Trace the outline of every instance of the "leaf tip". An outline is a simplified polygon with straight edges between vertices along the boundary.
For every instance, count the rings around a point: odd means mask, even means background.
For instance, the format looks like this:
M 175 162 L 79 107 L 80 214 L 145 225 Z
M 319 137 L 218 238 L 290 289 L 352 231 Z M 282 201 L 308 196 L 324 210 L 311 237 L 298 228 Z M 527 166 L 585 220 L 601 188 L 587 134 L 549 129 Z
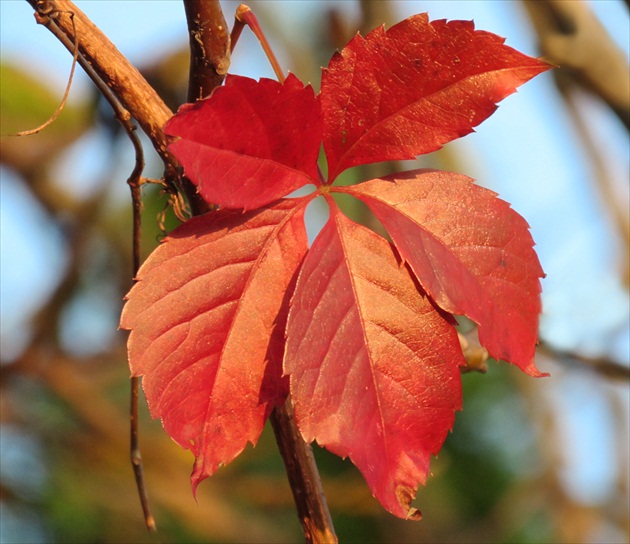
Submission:
M 195 475 L 191 476 L 191 485 L 193 497 L 196 502 L 198 502 L 197 493 L 198 486 L 201 482 L 201 480 L 199 479 L 194 478 L 194 476 Z
M 200 483 L 210 476 L 211 476 L 214 471 L 213 469 L 208 470 L 203 461 L 196 448 L 194 440 L 190 440 L 189 448 L 195 456 L 195 460 L 190 478 L 193 497 L 197 502 L 197 490 Z
M 535 360 L 533 356 L 521 362 L 519 359 L 514 360 L 510 359 L 502 359 L 509 363 L 513 364 L 519 368 L 525 373 L 530 376 L 536 378 L 540 378 L 549 377 L 550 373 L 546 372 L 542 372 L 537 368 Z
M 415 499 L 415 491 L 409 487 L 404 485 L 399 485 L 395 491 L 397 500 L 399 504 L 406 513 L 404 517 L 406 520 L 417 521 L 422 520 L 422 514 L 420 510 L 414 507 L 410 506 L 411 501 Z
M 527 369 L 526 368 L 526 373 L 535 378 L 541 378 L 550 377 L 550 373 L 546 372 L 541 372 L 538 368 L 533 365 L 532 366 Z

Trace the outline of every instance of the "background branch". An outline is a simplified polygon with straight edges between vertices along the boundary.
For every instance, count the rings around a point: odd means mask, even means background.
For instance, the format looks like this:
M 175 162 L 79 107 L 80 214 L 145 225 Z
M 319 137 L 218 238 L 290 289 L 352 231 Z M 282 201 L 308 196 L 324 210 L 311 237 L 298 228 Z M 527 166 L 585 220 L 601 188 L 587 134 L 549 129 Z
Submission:
M 628 64 L 624 54 L 616 45 L 585 1 L 543 0 L 530 1 L 524 2 L 539 36 L 540 47 L 547 60 L 565 69 L 564 76 L 570 75 L 576 82 L 601 98 L 615 113 L 628 130 L 630 127 L 630 78 L 628 78 Z
M 545 355 L 554 359 L 573 368 L 580 367 L 588 369 L 609 379 L 622 382 L 626 382 L 630 381 L 630 368 L 625 365 L 606 357 L 589 357 L 582 354 L 569 351 L 555 349 L 547 344 L 543 344 L 538 347 L 539 354 Z

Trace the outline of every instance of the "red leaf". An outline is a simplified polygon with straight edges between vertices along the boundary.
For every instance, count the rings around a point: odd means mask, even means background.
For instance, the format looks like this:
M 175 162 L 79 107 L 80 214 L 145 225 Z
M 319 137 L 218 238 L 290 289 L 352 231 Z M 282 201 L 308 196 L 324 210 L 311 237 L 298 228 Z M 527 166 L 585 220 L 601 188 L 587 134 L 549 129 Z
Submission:
M 424 289 L 442 309 L 452 314 L 465 315 L 478 323 L 480 341 L 493 357 L 511 362 L 533 376 L 541 376 L 533 362 L 538 330 L 538 317 L 540 313 L 540 279 L 544 275 L 533 247 L 534 243 L 525 220 L 492 192 L 473 184 L 473 180 L 463 175 L 429 170 L 417 170 L 365 182 L 343 190 L 366 202 L 389 233 L 401 255 L 409 264 Z
M 487 32 L 476 30 L 472 21 L 429 21 L 425 13 L 408 18 L 386 31 L 382 27 L 374 30 L 365 38 L 357 34 L 340 53 L 335 54 L 323 74 L 321 95 L 324 120 L 324 143 L 329 169 L 328 181 L 332 182 L 340 172 L 352 166 L 388 160 L 412 159 L 416 156 L 436 150 L 449 141 L 467 134 L 496 110 L 496 103 L 515 91 L 516 87 L 551 67 L 546 63 L 524 55 L 504 44 L 504 39 Z
M 314 440 L 342 457 L 349 456 L 363 474 L 373 493 L 389 511 L 400 517 L 419 519 L 420 513 L 409 506 L 419 484 L 425 482 L 431 453 L 436 455 L 453 423 L 455 410 L 461 409 L 461 387 L 458 365 L 463 363 L 457 335 L 453 328 L 419 292 L 407 269 L 398 262 L 390 244 L 366 228 L 352 222 L 333 207 L 330 219 L 309 250 L 298 278 L 287 324 L 287 343 L 284 364 L 285 372 L 289 374 L 297 424 L 307 442 Z
M 129 361 L 133 376 L 144 375 L 143 386 L 152 416 L 161 417 L 165 430 L 182 447 L 191 449 L 196 457 L 192 480 L 194 488 L 221 464 L 227 464 L 241 452 L 248 442 L 256 443 L 271 408 L 286 399 L 287 385 L 281 375 L 287 290 L 307 248 L 307 240 L 303 222 L 303 202 L 287 199 L 260 211 L 247 213 L 220 211 L 194 218 L 172 232 L 150 256 L 139 271 L 138 282 L 129 293 L 120 326 L 131 331 L 128 344 Z
M 192 105 L 184 105 L 165 127 L 165 133 L 181 138 L 169 145 L 169 149 L 184 167 L 186 176 L 192 180 L 205 200 L 223 207 L 250 209 L 262 206 L 280 198 L 309 183 L 319 184 L 317 162 L 321 140 L 322 125 L 319 101 L 310 86 L 305 86 L 290 73 L 284 84 L 268 79 L 255 80 L 233 75 L 228 76 L 224 87 L 219 87 L 209 98 Z

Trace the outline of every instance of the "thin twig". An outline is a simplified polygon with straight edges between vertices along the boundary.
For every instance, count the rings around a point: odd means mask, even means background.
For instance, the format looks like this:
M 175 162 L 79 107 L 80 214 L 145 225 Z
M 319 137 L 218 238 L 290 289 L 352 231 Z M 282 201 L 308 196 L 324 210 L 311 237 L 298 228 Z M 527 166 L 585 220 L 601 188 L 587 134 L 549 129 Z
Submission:
M 142 173 L 145 165 L 143 149 L 135 127 L 128 118 L 123 118 L 118 114 L 123 112 L 117 111 L 117 115 L 134 147 L 136 159 L 134 168 L 127 181 L 131 191 L 133 220 L 132 247 L 132 277 L 136 278 L 140 265 L 141 210 L 141 195 L 140 190 Z M 130 382 L 130 457 L 145 521 L 148 531 L 157 531 L 155 519 L 151 512 L 145 484 L 142 459 L 139 443 L 138 418 L 139 384 L 140 380 L 137 376 L 132 376 Z
M 76 27 L 74 19 L 74 15 L 71 11 L 69 15 L 72 21 L 74 32 L 74 44 L 73 59 L 67 84 L 61 102 L 56 110 L 49 119 L 39 126 L 33 129 L 18 132 L 14 135 L 19 137 L 32 135 L 36 134 L 47 127 L 54 122 L 64 109 L 71 88 L 79 54 L 78 40 L 76 34 Z M 49 13 L 48 17 L 52 17 L 54 15 Z
M 121 124 L 131 141 L 135 151 L 136 158 L 134 168 L 127 182 L 131 188 L 133 207 L 133 277 L 136 276 L 140 261 L 140 218 L 141 206 L 140 191 L 141 177 L 144 167 L 144 155 L 142 146 L 129 112 L 121 103 L 118 98 L 88 61 L 79 52 L 79 42 L 74 19 L 74 12 L 72 12 L 72 20 L 74 31 L 74 44 L 71 49 L 71 41 L 65 33 L 60 30 L 51 18 L 51 14 L 56 13 L 50 2 L 44 6 L 40 1 L 37 6 L 40 10 L 37 14 L 39 23 L 45 26 L 69 49 L 74 51 L 73 72 L 76 61 L 80 64 L 111 106 L 117 119 Z M 138 429 L 138 378 L 133 377 L 131 381 L 130 422 L 130 456 L 146 524 L 148 531 L 156 531 L 156 526 L 154 518 L 151 512 L 144 482 L 142 460 L 139 448 Z

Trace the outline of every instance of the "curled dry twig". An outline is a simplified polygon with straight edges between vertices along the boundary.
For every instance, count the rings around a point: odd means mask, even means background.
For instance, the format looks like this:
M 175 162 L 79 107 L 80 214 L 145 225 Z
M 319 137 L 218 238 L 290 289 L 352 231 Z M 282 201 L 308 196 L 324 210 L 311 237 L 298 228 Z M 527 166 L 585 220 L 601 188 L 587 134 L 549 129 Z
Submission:
M 27 136 L 36 134 L 50 125 L 54 122 L 63 110 L 67 101 L 72 84 L 76 66 L 79 54 L 78 41 L 76 37 L 76 28 L 73 12 L 68 12 L 71 19 L 74 31 L 74 40 L 73 59 L 68 80 L 61 102 L 56 110 L 47 121 L 33 129 L 21 131 L 14 135 L 19 137 Z M 43 13 L 35 13 L 39 23 L 45 24 L 45 18 L 53 18 L 58 16 L 58 12 L 52 11 L 49 5 L 45 5 Z M 43 5 L 48 3 L 40 2 Z

